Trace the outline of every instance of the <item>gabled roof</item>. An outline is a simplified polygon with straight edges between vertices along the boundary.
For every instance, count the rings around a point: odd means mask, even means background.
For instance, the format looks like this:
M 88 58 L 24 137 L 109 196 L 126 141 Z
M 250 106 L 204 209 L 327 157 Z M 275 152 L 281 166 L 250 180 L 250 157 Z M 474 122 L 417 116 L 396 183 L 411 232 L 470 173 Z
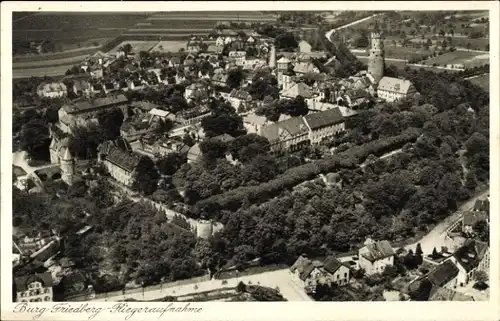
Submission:
M 486 221 L 490 218 L 488 212 L 484 211 L 469 211 L 464 214 L 463 219 L 463 225 L 466 226 L 472 226 L 476 223 L 480 221 Z
M 298 83 L 296 83 L 290 87 L 285 90 L 280 91 L 280 95 L 285 97 L 294 98 L 300 95 L 304 98 L 310 98 L 313 96 L 313 92 L 311 87 L 302 82 Z
M 329 256 L 324 262 L 324 267 L 323 265 L 324 270 L 325 270 L 330 273 L 333 274 L 343 265 L 338 259 L 333 256 Z
M 318 129 L 323 127 L 341 123 L 345 120 L 342 114 L 338 108 L 334 108 L 322 112 L 314 113 L 304 116 L 304 120 L 312 130 Z
M 487 250 L 487 246 L 484 246 L 483 242 L 476 243 L 478 242 L 474 240 L 470 240 L 458 249 L 453 255 L 457 262 L 468 272 L 474 269 L 479 263 L 483 257 Z
M 233 89 L 230 94 L 231 99 L 232 98 L 236 98 L 242 100 L 247 100 L 252 98 L 251 96 L 247 91 L 243 90 L 239 90 Z
M 444 285 L 449 282 L 457 276 L 459 271 L 453 262 L 449 260 L 447 260 L 432 270 L 424 277 L 428 279 L 434 286 L 440 287 Z
M 128 172 L 132 172 L 136 167 L 139 164 L 140 158 L 131 153 L 116 147 L 112 147 L 109 151 L 107 155 L 105 156 L 106 160 L 123 169 Z
M 13 278 L 16 285 L 16 289 L 18 292 L 27 290 L 29 284 L 33 282 L 40 282 L 45 287 L 52 287 L 53 285 L 53 281 L 51 273 L 47 272 L 43 272 L 45 273 L 37 273 L 30 275 L 18 277 Z
M 349 90 L 344 94 L 347 96 L 352 100 L 360 99 L 361 98 L 365 98 L 369 97 L 369 95 L 365 90 L 361 89 L 358 89 L 354 90 Z
M 322 263 L 318 261 L 314 261 L 314 262 L 309 259 L 302 256 L 300 256 L 290 269 L 293 274 L 296 271 L 300 272 L 299 273 L 299 278 L 302 280 L 306 280 L 314 269 L 318 267 L 318 268 L 323 266 L 323 264 Z
M 63 106 L 62 108 L 69 114 L 81 112 L 88 110 L 114 106 L 115 105 L 127 103 L 128 99 L 122 94 L 115 96 L 110 96 L 103 98 L 99 98 L 91 100 L 82 101 Z
M 359 252 L 360 256 L 362 256 L 369 261 L 372 262 L 389 257 L 396 254 L 395 253 L 391 245 L 387 240 L 383 240 L 365 245 Z M 315 115 L 317 114 L 312 114 Z
M 110 90 L 115 89 L 114 84 L 110 83 L 106 83 L 104 86 L 105 89 Z
M 267 138 L 271 144 L 272 143 L 278 141 L 288 136 L 293 137 L 306 134 L 308 133 L 308 128 L 304 122 L 302 117 L 293 117 L 288 119 L 271 124 L 263 126 L 261 129 L 261 135 Z
M 309 62 L 300 62 L 295 64 L 293 71 L 297 73 L 306 73 L 313 72 L 314 68 L 315 68 L 314 64 L 313 64 Z
M 390 77 L 383 77 L 380 81 L 378 85 L 378 90 L 382 90 L 394 92 L 402 94 L 407 94 L 412 84 L 409 80 L 402 79 Z
M 283 56 L 284 57 L 282 57 L 276 62 L 279 63 L 290 63 L 291 61 L 287 58 Z

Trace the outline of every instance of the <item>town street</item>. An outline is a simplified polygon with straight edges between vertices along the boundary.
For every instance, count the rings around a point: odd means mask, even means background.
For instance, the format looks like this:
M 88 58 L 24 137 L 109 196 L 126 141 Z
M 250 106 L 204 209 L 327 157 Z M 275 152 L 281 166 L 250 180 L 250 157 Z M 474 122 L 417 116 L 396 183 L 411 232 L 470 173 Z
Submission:
M 331 38 L 332 34 L 338 30 L 346 28 L 352 26 L 370 19 L 380 15 L 382 14 L 375 14 L 368 17 L 360 19 L 345 25 L 339 27 L 334 29 L 332 29 L 325 34 L 326 38 L 331 42 Z
M 128 299 L 144 300 L 149 301 L 170 295 L 175 296 L 184 295 L 225 288 L 235 287 L 240 281 L 247 284 L 259 285 L 274 288 L 278 287 L 282 295 L 289 301 L 310 301 L 312 300 L 299 285 L 294 282 L 291 272 L 287 269 L 283 269 L 252 275 L 239 277 L 226 280 L 227 284 L 222 284 L 223 280 L 213 280 L 192 284 L 182 285 L 175 287 L 150 291 L 140 292 L 105 298 L 97 299 L 92 301 L 118 301 Z

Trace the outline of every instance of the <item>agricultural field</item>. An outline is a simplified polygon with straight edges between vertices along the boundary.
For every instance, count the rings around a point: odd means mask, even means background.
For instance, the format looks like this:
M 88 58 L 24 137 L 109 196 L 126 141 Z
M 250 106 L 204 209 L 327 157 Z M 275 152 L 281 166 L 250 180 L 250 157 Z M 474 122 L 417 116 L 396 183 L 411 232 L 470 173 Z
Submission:
M 116 54 L 116 53 L 120 47 L 124 46 L 126 44 L 130 44 L 132 47 L 132 53 L 138 53 L 141 51 L 149 51 L 158 44 L 158 41 L 125 41 L 120 44 L 107 53 L 110 54 Z
M 466 51 L 454 51 L 428 59 L 420 63 L 430 65 L 444 66 L 449 65 L 462 65 L 466 68 L 472 68 L 476 66 L 481 66 L 489 63 L 489 54 L 485 54 L 481 53 Z
M 481 75 L 481 76 L 470 79 L 468 80 L 471 82 L 477 85 L 486 91 L 489 92 L 490 88 L 489 87 L 490 78 L 489 74 L 484 74 L 486 75 Z
M 13 69 L 12 72 L 12 77 L 15 79 L 21 78 L 42 77 L 46 76 L 51 77 L 63 76 L 67 70 L 73 67 L 73 63 L 68 65 L 64 65 L 47 67 L 35 68 Z
M 168 52 L 177 52 L 182 48 L 186 49 L 186 41 L 160 41 L 155 47 L 150 50 L 154 53 L 154 51 L 163 53 Z
M 35 54 L 31 54 L 16 56 L 13 57 L 13 63 L 21 63 L 39 61 L 43 61 L 63 59 L 70 58 L 77 56 L 90 55 L 96 52 L 100 47 L 87 47 L 85 48 L 81 48 L 58 53 Z
M 66 65 L 73 65 L 81 62 L 88 57 L 88 54 L 83 54 L 85 55 L 72 56 L 65 58 L 54 59 L 37 61 L 33 61 L 13 62 L 13 69 L 26 69 L 42 67 L 52 67 Z

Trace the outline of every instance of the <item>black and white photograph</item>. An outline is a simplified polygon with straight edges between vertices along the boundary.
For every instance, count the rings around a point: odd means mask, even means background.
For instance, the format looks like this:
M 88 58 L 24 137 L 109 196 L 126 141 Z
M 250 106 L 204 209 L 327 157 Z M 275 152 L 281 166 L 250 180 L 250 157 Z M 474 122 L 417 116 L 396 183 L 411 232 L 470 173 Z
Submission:
M 2 240 L 2 250 L 12 249 L 11 262 L 2 262 L 2 270 L 12 270 L 12 303 L 87 302 L 169 303 L 230 302 L 489 301 L 498 281 L 490 263 L 498 244 L 491 243 L 490 203 L 498 191 L 490 188 L 490 91 L 498 91 L 498 74 L 490 76 L 490 65 L 499 52 L 490 54 L 490 44 L 498 40 L 498 30 L 490 30 L 492 16 L 489 9 L 397 10 L 332 10 L 316 5 L 307 10 L 251 10 L 247 11 L 179 10 L 127 11 L 117 11 L 45 10 L 42 2 L 27 10 L 11 11 L 11 76 L 8 80 L 12 96 L 3 107 L 2 127 L 11 125 L 11 136 L 2 139 L 2 205 L 11 203 L 8 222 L 2 209 L 2 225 L 12 225 L 12 246 Z M 378 9 L 371 1 L 363 9 Z M 7 188 L 13 199 L 4 197 Z

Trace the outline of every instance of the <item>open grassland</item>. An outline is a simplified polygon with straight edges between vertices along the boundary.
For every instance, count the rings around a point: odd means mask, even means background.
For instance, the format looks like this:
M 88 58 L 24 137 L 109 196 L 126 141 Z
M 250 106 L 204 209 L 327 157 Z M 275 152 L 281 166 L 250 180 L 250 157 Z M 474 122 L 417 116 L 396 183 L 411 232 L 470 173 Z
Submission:
M 35 68 L 13 69 L 12 73 L 12 77 L 15 79 L 19 78 L 42 77 L 46 76 L 51 77 L 55 77 L 64 75 L 67 70 L 71 68 L 74 64 L 69 64 L 67 65 L 53 66 L 49 67 Z
M 43 67 L 48 67 L 66 65 L 70 65 L 77 64 L 81 62 L 89 56 L 87 55 L 80 55 L 66 58 L 37 61 L 17 62 L 13 63 L 13 69 L 25 69 Z
M 130 44 L 132 47 L 132 52 L 134 53 L 138 53 L 141 51 L 149 51 L 159 42 L 157 41 L 125 41 L 120 44 L 107 53 L 112 54 L 116 54 L 116 53 L 120 47 L 122 47 L 126 44 Z
M 470 79 L 469 81 L 477 85 L 483 89 L 488 92 L 490 91 L 489 85 L 490 81 L 490 77 L 489 74 L 486 74 L 484 75 Z
M 151 51 L 164 52 L 177 52 L 182 48 L 186 49 L 186 41 L 160 41 L 155 47 L 151 49 Z
M 465 68 L 472 68 L 476 66 L 481 66 L 489 63 L 489 54 L 484 54 L 475 52 L 463 51 L 454 51 L 456 52 L 451 52 L 438 56 L 425 60 L 423 63 L 427 65 L 433 65 L 435 64 L 439 66 L 452 65 L 456 65 L 460 64 L 465 66 Z

